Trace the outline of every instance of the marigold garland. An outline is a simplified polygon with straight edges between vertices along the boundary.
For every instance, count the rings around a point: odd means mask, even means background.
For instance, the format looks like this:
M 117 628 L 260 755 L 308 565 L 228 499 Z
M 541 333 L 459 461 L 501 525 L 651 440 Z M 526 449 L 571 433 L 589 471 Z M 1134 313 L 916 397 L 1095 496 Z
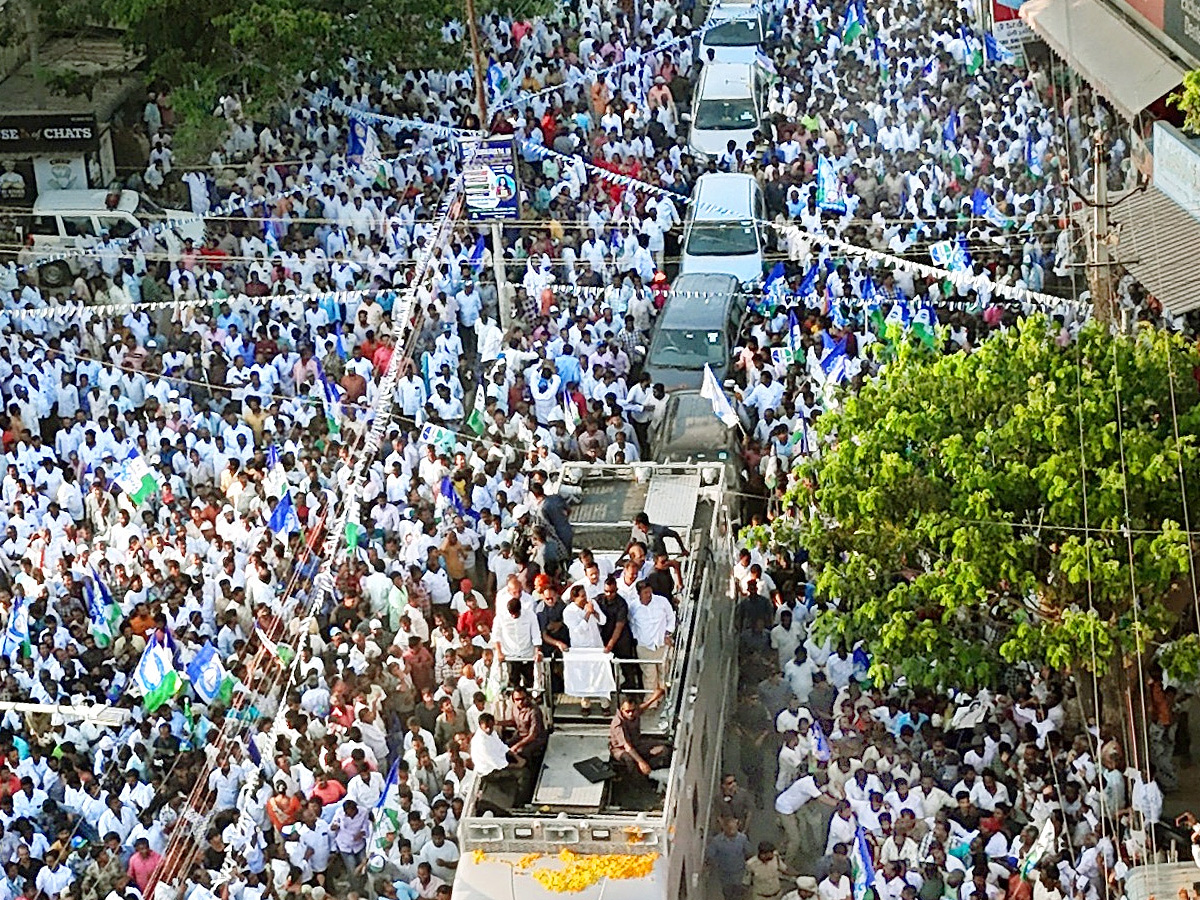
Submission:
M 643 878 L 649 875 L 658 857 L 658 853 L 642 854 L 614 854 L 582 855 L 564 848 L 555 858 L 565 865 L 561 868 L 539 868 L 529 872 L 532 866 L 545 857 L 539 853 L 527 854 L 514 863 L 509 860 L 495 860 L 512 865 L 515 871 L 527 872 L 546 890 L 557 893 L 578 893 L 599 882 L 602 878 L 619 879 Z M 483 850 L 476 850 L 472 852 L 473 861 L 477 864 L 489 859 Z

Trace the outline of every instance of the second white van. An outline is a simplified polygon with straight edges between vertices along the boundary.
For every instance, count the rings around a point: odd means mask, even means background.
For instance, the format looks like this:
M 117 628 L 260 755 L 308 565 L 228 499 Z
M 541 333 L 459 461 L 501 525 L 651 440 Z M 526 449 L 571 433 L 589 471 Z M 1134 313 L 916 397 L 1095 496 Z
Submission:
M 760 67 L 749 63 L 709 63 L 702 68 L 692 107 L 689 144 L 694 153 L 707 157 L 715 157 L 725 152 L 731 140 L 741 150 L 753 138 L 754 132 L 762 127 L 765 114 L 765 88 Z

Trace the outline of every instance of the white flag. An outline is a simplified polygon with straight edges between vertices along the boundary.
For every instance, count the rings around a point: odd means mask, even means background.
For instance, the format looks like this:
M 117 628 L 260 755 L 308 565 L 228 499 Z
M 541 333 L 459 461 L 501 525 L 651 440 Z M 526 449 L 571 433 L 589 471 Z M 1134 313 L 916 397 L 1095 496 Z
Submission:
M 708 364 L 705 364 L 703 379 L 700 395 L 711 402 L 714 415 L 729 428 L 739 426 L 739 419 L 729 400 Z

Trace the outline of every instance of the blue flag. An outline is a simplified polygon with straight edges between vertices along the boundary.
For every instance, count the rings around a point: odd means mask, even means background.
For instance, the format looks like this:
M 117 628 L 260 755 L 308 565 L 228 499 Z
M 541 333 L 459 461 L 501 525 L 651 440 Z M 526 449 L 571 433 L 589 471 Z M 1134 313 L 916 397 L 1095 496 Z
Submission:
M 847 355 L 848 335 L 843 335 L 840 339 L 834 340 L 827 331 L 823 331 L 822 336 L 824 351 L 819 364 L 826 377 L 841 382 L 845 377 L 845 366 Z
M 818 722 L 813 722 L 810 729 L 810 733 L 813 739 L 813 753 L 818 762 L 828 762 L 831 758 L 831 751 L 825 734 L 821 726 Z
M 263 238 L 271 257 L 280 254 L 280 248 L 277 237 L 275 233 L 274 224 L 269 218 L 264 218 L 263 223 Z
M 355 166 L 360 165 L 366 148 L 368 128 L 367 123 L 357 117 L 350 120 L 348 143 L 347 162 Z
M 889 326 L 897 326 L 905 330 L 909 327 L 910 319 L 910 314 L 907 301 L 901 298 L 894 303 L 884 323 Z
M 952 272 L 959 272 L 964 270 L 969 266 L 965 254 L 965 245 L 959 241 L 945 240 L 930 245 L 929 250 L 931 259 L 935 265 L 946 269 Z
M 960 233 L 957 238 L 957 242 L 960 249 L 963 263 L 965 270 L 970 270 L 972 266 L 972 257 L 968 249 L 965 235 Z
M 1029 174 L 1034 178 L 1041 179 L 1044 174 L 1042 165 L 1040 155 L 1035 152 L 1036 146 L 1036 136 L 1031 129 L 1025 140 L 1025 151 L 1026 163 Z
M 281 463 L 278 447 L 273 443 L 268 449 L 266 458 L 267 468 L 263 480 L 268 499 L 272 497 L 276 498 L 277 503 L 268 520 L 268 526 L 273 533 L 277 534 L 285 530 L 290 533 L 301 530 L 290 488 L 286 478 L 286 473 Z
M 23 593 L 14 597 L 8 625 L 0 642 L 0 653 L 12 661 L 23 653 L 27 656 L 32 656 L 29 626 L 29 602 Z
M 984 216 L 990 199 L 982 187 L 976 187 L 971 196 L 972 214 L 976 216 Z
M 285 530 L 291 533 L 299 530 L 299 523 L 293 500 L 289 490 L 280 497 L 268 521 L 268 526 L 273 533 L 277 534 Z
M 869 274 L 863 277 L 860 289 L 861 296 L 868 311 L 880 308 L 881 304 L 877 297 L 876 289 L 873 280 Z
M 348 353 L 345 348 L 342 338 L 342 334 L 340 328 L 335 336 L 335 351 L 340 359 L 344 360 L 348 358 Z
M 885 83 L 890 80 L 890 67 L 888 59 L 882 43 L 879 38 L 875 35 L 873 45 L 873 54 L 877 65 L 879 80 Z
M 804 276 L 797 290 L 797 296 L 803 300 L 815 293 L 815 286 L 819 271 L 819 265 L 814 262 Z
M 477 275 L 483 270 L 484 264 L 484 258 L 486 247 L 486 241 L 483 235 L 479 235 L 476 240 L 469 257 L 469 263 L 473 272 Z
M 830 309 L 831 319 L 833 326 L 840 329 L 844 329 L 850 326 L 850 322 L 844 313 L 842 303 L 835 298 L 831 298 L 830 303 Z
M 956 143 L 959 120 L 959 115 L 957 109 L 953 108 L 943 127 L 942 134 L 943 139 L 946 144 L 953 145 Z
M 852 655 L 852 660 L 854 676 L 855 680 L 862 681 L 866 680 L 869 674 L 870 662 L 869 655 L 861 642 L 854 649 Z
M 996 205 L 982 187 L 978 187 L 972 192 L 971 199 L 973 215 L 980 216 L 992 224 L 1002 228 L 1010 226 L 1011 221 Z
M 785 268 L 782 260 L 773 266 L 764 282 L 763 288 L 766 305 L 772 308 L 785 304 L 788 292 L 788 286 L 785 274 Z
M 455 513 L 465 518 L 469 517 L 476 520 L 480 517 L 474 510 L 467 510 L 458 493 L 454 488 L 452 480 L 450 476 L 444 476 L 441 481 L 439 487 L 439 493 L 448 500 L 451 507 Z
M 322 394 L 328 430 L 332 433 L 340 433 L 341 421 L 340 396 L 329 380 L 319 360 L 317 366 L 318 377 L 322 387 Z
M 803 332 L 795 310 L 789 310 L 788 317 L 788 346 L 791 351 L 795 352 L 801 344 Z
M 401 758 L 398 756 L 391 766 L 380 796 L 375 808 L 382 809 L 385 805 L 388 799 L 389 792 L 398 785 L 398 769 Z
M 990 32 L 985 35 L 985 50 L 988 61 L 1001 64 L 1006 64 L 1010 65 L 1015 63 L 1016 57 L 1014 53 L 998 41 Z
M 820 210 L 841 214 L 847 211 L 844 186 L 838 177 L 832 161 L 826 157 L 822 156 L 818 158 L 817 175 L 817 205 Z
M 852 895 L 855 900 L 863 900 L 868 890 L 872 888 L 875 881 L 875 871 L 870 849 L 867 842 L 864 828 L 858 824 L 855 833 L 855 846 L 851 856 L 851 866 L 853 878 L 853 884 Z
M 491 100 L 498 100 L 508 91 L 509 85 L 509 80 L 506 76 L 502 68 L 494 61 L 490 61 L 486 73 L 486 79 L 489 96 Z
M 224 670 L 215 648 L 211 641 L 207 641 L 186 669 L 186 673 L 196 695 L 206 703 L 213 703 L 219 696 L 225 676 Z

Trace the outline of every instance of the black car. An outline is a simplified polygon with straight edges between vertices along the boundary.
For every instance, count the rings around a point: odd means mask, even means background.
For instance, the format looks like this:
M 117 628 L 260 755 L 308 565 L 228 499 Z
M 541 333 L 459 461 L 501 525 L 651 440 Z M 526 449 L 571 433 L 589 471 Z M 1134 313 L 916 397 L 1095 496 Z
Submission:
M 711 401 L 701 396 L 698 390 L 683 390 L 669 395 L 664 416 L 649 434 L 654 463 L 707 462 L 720 462 L 724 464 L 727 489 L 731 492 L 729 506 L 736 520 L 743 505 L 740 498 L 745 488 L 747 477 L 740 443 L 741 431 L 736 428 L 730 429 L 714 415 Z
M 654 383 L 662 383 L 668 391 L 700 388 L 704 366 L 709 365 L 718 381 L 723 381 L 732 367 L 734 346 L 746 311 L 746 301 L 735 276 L 721 274 L 695 274 L 682 276 L 675 283 L 654 328 L 643 369 L 650 374 Z

